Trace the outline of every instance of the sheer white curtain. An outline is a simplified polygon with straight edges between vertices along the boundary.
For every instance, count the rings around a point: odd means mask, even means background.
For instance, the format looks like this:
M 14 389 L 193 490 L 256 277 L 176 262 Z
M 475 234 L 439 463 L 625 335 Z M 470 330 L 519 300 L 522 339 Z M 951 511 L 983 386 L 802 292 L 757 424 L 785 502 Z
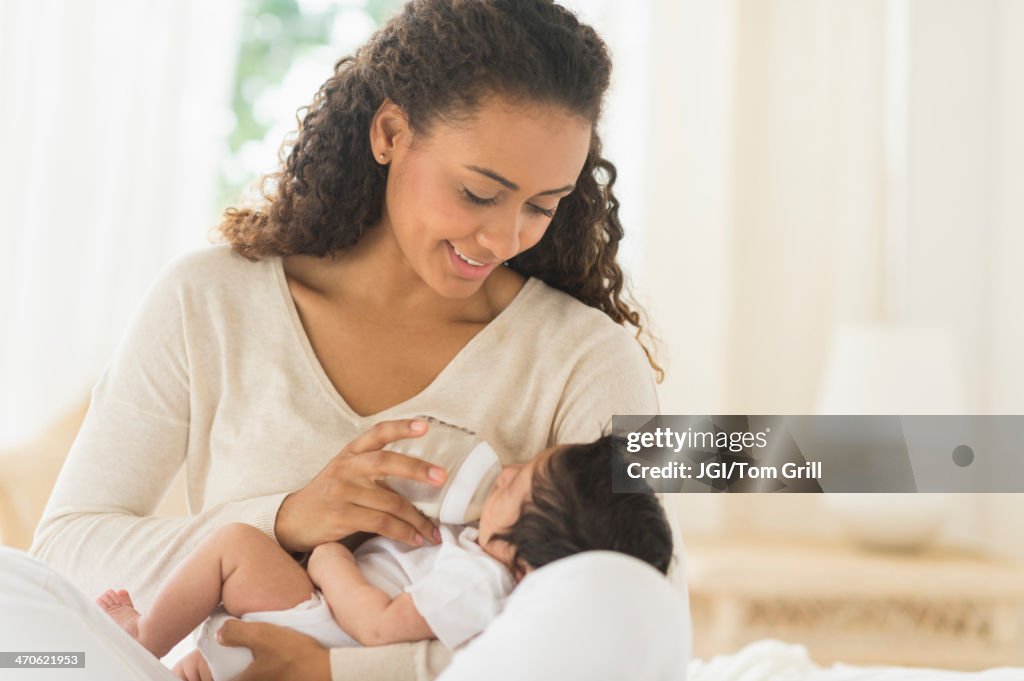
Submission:
M 0 185 L 0 326 L 0 445 L 28 437 L 62 411 L 86 396 L 156 272 L 176 254 L 203 244 L 216 219 L 213 210 L 216 170 L 222 151 L 237 43 L 240 0 L 153 0 L 1 0 L 0 5 Z
M 843 326 L 882 323 L 894 328 L 925 326 L 950 339 L 963 388 L 956 398 L 968 413 L 1022 413 L 1024 405 L 1024 315 L 1020 313 L 1024 266 L 1024 3 L 1007 0 L 652 0 L 649 64 L 652 84 L 648 110 L 649 185 L 642 264 L 669 371 L 660 393 L 665 413 L 815 413 L 832 344 Z M 734 513 L 750 525 L 791 532 L 824 527 L 824 513 L 810 513 L 799 499 L 718 499 L 686 495 L 688 528 L 714 531 Z M 960 498 L 950 532 L 960 541 L 1024 552 L 1013 521 L 1024 509 L 1011 497 Z M 914 380 L 931 380 L 923 369 Z M 905 387 L 890 377 L 893 391 Z
M 895 321 L 941 327 L 954 337 L 965 382 L 965 409 L 983 412 L 1020 412 L 1024 405 L 1024 364 L 1018 349 L 1024 342 L 1024 324 L 1018 311 L 1024 253 L 1024 206 L 1020 197 L 1024 167 L 1024 76 L 1022 4 L 1013 0 L 654 0 L 648 56 L 652 82 L 648 111 L 649 187 L 643 263 L 672 370 L 662 392 L 666 412 L 812 413 L 834 333 L 845 324 Z M 886 300 L 893 288 L 893 260 L 903 283 L 903 299 L 894 316 Z M 893 256 L 891 224 L 901 218 L 905 233 Z M 892 9 L 904 6 L 903 29 Z
M 647 161 L 647 129 L 643 116 L 651 99 L 650 67 L 645 49 L 653 27 L 651 16 L 652 4 L 649 0 L 634 2 L 618 2 L 614 0 L 562 0 L 581 20 L 594 27 L 608 46 L 613 58 L 612 82 L 608 92 L 600 127 L 604 156 L 615 164 L 619 175 L 614 189 L 621 203 L 620 218 L 624 226 L 625 237 L 620 246 L 620 261 L 630 280 L 641 290 L 645 284 L 645 269 L 643 265 L 643 242 L 647 217 L 646 183 L 649 179 Z

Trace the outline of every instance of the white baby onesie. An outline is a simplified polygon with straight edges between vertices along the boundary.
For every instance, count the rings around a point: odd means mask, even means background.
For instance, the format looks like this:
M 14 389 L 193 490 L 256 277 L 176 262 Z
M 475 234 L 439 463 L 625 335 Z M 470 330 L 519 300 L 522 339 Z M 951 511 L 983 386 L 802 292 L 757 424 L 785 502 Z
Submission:
M 418 611 L 441 642 L 450 649 L 454 649 L 482 631 L 501 610 L 505 599 L 514 586 L 514 580 L 506 567 L 483 551 L 477 542 L 477 528 L 452 525 L 440 525 L 442 544 L 413 547 L 380 537 L 367 541 L 355 551 L 354 557 L 366 580 L 392 597 L 409 592 Z M 325 648 L 360 645 L 339 627 L 318 589 L 309 600 L 288 610 L 247 613 L 241 617 L 242 621 L 266 622 L 290 628 L 313 637 Z M 209 665 L 215 681 L 230 681 L 249 665 L 253 659 L 249 648 L 223 646 L 216 641 L 216 633 L 227 619 L 235 619 L 219 608 L 201 627 L 197 644 Z

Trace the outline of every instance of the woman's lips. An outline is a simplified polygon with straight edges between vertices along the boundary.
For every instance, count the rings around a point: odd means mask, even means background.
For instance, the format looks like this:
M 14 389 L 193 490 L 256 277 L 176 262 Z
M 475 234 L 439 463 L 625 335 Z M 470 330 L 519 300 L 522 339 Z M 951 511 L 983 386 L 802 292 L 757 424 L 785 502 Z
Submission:
M 456 274 L 461 277 L 475 280 L 484 278 L 491 272 L 497 263 L 487 263 L 478 266 L 468 263 L 459 256 L 451 242 L 445 241 L 446 248 L 449 254 L 449 258 L 451 262 Z

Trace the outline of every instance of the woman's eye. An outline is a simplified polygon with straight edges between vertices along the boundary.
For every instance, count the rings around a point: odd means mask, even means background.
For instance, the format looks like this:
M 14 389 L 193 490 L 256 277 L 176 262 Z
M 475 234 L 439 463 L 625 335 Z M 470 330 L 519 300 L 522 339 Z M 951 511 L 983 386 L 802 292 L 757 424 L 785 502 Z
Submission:
M 471 193 L 467 188 L 463 188 L 462 193 L 468 200 L 477 205 L 484 205 L 488 206 L 496 204 L 496 197 L 486 198 L 480 197 Z
M 497 204 L 497 197 L 484 198 L 474 194 L 464 187 L 461 192 L 465 198 L 475 205 L 486 206 L 492 206 Z M 549 219 L 553 218 L 557 208 L 547 209 L 531 204 L 527 204 L 530 211 L 536 214 L 541 215 Z
M 536 206 L 532 204 L 528 204 L 531 210 L 536 213 L 544 216 L 550 219 L 554 217 L 556 209 L 546 209 Z

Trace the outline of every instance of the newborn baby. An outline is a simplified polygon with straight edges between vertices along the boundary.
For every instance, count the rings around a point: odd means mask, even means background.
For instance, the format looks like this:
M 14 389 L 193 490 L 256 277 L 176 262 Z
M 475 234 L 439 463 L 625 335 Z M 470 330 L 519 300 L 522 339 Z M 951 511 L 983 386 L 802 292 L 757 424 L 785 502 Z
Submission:
M 384 537 L 367 541 L 353 553 L 337 542 L 320 545 L 312 552 L 306 571 L 274 541 L 252 526 L 233 523 L 210 534 L 168 577 L 157 594 L 150 611 L 144 615 L 135 610 L 127 591 L 107 590 L 96 602 L 126 631 L 157 657 L 161 657 L 218 609 L 221 614 L 208 621 L 199 642 L 215 681 L 229 681 L 252 660 L 247 648 L 226 648 L 215 643 L 216 630 L 229 615 L 287 626 L 312 636 L 325 646 L 376 645 L 436 638 L 452 650 L 481 632 L 500 611 L 505 597 L 526 573 L 561 558 L 587 550 L 611 550 L 633 555 L 666 574 L 672 554 L 671 529 L 654 494 L 613 494 L 611 477 L 617 444 L 610 435 L 593 443 L 545 448 L 527 463 L 504 467 L 485 502 L 478 527 L 442 525 L 440 546 L 409 547 Z

